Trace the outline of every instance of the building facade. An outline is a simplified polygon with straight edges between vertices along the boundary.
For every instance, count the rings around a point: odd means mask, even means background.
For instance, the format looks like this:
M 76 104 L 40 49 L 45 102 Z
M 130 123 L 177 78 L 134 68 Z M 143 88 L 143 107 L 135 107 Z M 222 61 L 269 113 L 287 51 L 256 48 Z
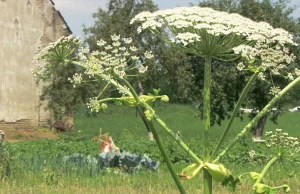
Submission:
M 53 0 L 0 0 L 0 89 L 0 129 L 6 129 L 10 128 L 17 129 L 32 129 L 41 126 L 48 125 L 52 122 L 49 112 L 45 111 L 39 100 L 41 89 L 37 86 L 34 78 L 31 73 L 33 55 L 43 47 L 49 43 L 55 41 L 62 36 L 67 36 L 72 33 L 61 14 L 55 8 Z

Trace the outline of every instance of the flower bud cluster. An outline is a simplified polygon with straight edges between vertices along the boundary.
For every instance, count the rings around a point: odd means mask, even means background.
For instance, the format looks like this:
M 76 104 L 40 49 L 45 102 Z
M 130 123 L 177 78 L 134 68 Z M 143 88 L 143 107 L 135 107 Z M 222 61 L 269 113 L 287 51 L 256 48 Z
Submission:
M 94 98 L 90 98 L 88 103 L 87 104 L 88 109 L 90 109 L 92 111 L 99 112 L 101 110 L 106 110 L 108 108 L 107 104 L 103 103 L 101 103 L 95 96 Z
M 265 145 L 270 148 L 271 148 L 277 152 L 279 151 L 281 155 L 282 154 L 291 154 L 299 152 L 299 142 L 297 137 L 290 137 L 288 133 L 282 132 L 282 129 L 276 129 L 275 133 L 274 133 L 271 131 L 265 133 Z

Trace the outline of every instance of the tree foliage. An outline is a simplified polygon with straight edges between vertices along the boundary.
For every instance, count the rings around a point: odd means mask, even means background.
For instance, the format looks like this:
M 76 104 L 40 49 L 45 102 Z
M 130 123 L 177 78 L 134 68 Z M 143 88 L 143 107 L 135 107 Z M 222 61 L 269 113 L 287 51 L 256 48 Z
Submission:
M 73 117 L 74 110 L 82 104 L 87 102 L 88 98 L 95 96 L 97 91 L 102 87 L 102 83 L 94 83 L 96 82 L 88 83 L 84 83 L 78 86 L 74 87 L 73 83 L 71 83 L 69 79 L 76 73 L 80 73 L 84 70 L 82 69 L 70 64 L 52 64 L 52 76 L 46 79 L 41 92 L 40 98 L 42 101 L 46 101 L 47 105 L 46 104 L 46 109 L 50 110 L 53 114 L 55 120 L 61 120 L 65 117 Z

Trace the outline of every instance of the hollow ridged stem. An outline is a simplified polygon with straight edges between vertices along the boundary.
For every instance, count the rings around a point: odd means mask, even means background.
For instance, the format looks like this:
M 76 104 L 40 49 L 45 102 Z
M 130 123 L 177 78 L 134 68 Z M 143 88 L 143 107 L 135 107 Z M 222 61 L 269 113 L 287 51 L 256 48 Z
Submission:
M 205 59 L 204 80 L 204 85 L 203 102 L 204 106 L 203 109 L 204 121 L 203 142 L 204 158 L 204 162 L 209 162 L 210 156 L 210 149 L 209 151 L 210 143 L 210 134 L 209 136 L 210 130 L 210 114 L 211 110 L 210 101 L 211 78 L 211 66 L 212 58 L 208 55 Z M 203 186 L 204 194 L 212 194 L 212 178 L 208 171 L 205 169 L 203 169 Z
M 233 122 L 238 112 L 240 107 L 251 87 L 254 83 L 258 76 L 259 72 L 256 72 L 250 79 L 247 84 L 243 90 L 241 95 L 235 107 L 230 119 L 227 124 L 221 137 L 218 143 L 210 157 L 210 160 L 212 160 L 219 150 L 224 141 Z
M 221 157 L 223 157 L 238 141 L 242 137 L 246 134 L 246 132 L 252 128 L 259 120 L 261 118 L 271 109 L 273 105 L 277 102 L 293 87 L 300 81 L 300 76 L 294 80 L 290 83 L 281 91 L 259 112 L 245 127 L 234 139 L 217 157 L 213 162 L 214 163 L 219 161 Z

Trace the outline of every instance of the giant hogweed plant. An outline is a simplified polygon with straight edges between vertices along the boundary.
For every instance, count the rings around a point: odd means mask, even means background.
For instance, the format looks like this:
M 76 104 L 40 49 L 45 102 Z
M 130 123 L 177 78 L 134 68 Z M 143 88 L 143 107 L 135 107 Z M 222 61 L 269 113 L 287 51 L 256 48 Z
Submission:
M 188 180 L 194 178 L 199 172 L 203 171 L 203 189 L 205 194 L 212 194 L 212 180 L 234 187 L 241 181 L 242 177 L 234 178 L 229 170 L 221 162 L 221 158 L 243 137 L 265 113 L 300 80 L 300 70 L 287 67 L 295 60 L 288 48 L 295 45 L 292 35 L 282 29 L 274 29 L 269 24 L 262 22 L 258 23 L 237 14 L 230 14 L 213 10 L 209 8 L 192 7 L 188 8 L 183 7 L 166 10 L 161 10 L 153 13 L 147 12 L 142 12 L 132 19 L 131 23 L 139 23 L 138 32 L 149 30 L 169 44 L 185 52 L 192 53 L 205 59 L 203 104 L 204 126 L 199 129 L 203 134 L 203 146 L 198 148 L 204 150 L 204 155 L 199 157 L 180 139 L 156 113 L 150 104 L 157 99 L 168 101 L 168 96 L 164 95 L 155 96 L 147 95 L 138 96 L 135 90 L 128 81 L 129 77 L 141 75 L 147 70 L 147 59 L 153 58 L 151 51 L 141 55 L 136 47 L 131 45 L 132 39 L 123 37 L 119 35 L 112 35 L 112 44 L 108 45 L 105 41 L 99 39 L 97 43 L 99 50 L 91 52 L 87 47 L 79 48 L 80 42 L 78 38 L 70 37 L 63 37 L 42 50 L 34 59 L 33 75 L 38 79 L 51 79 L 51 68 L 53 64 L 72 64 L 80 66 L 86 71 L 82 74 L 75 74 L 70 80 L 75 86 L 88 79 L 102 81 L 108 83 L 102 90 L 113 87 L 119 91 L 120 96 L 101 99 L 102 92 L 87 104 L 90 109 L 97 111 L 108 108 L 106 102 L 113 101 L 121 102 L 129 106 L 141 107 L 144 111 L 159 149 L 178 188 L 181 193 L 186 193 L 180 179 Z M 227 61 L 238 61 L 237 69 L 241 71 L 251 71 L 253 75 L 242 92 L 230 119 L 217 145 L 214 150 L 210 150 L 210 98 L 211 66 L 212 60 Z M 270 92 L 275 96 L 272 100 L 237 135 L 225 149 L 220 150 L 240 106 L 256 79 L 261 79 L 267 82 L 273 82 L 265 77 L 282 76 L 292 81 L 285 88 L 281 89 L 276 86 L 271 87 Z M 173 138 L 193 159 L 194 163 L 186 167 L 178 175 L 165 151 L 162 140 L 157 132 L 154 121 Z M 276 159 L 271 159 L 261 173 L 251 173 L 257 175 L 253 187 L 253 193 L 269 193 L 282 187 L 288 192 L 289 186 L 273 187 L 263 184 L 262 179 L 271 165 L 280 159 L 289 155 L 277 153 Z M 161 34 L 159 28 L 166 28 L 168 36 Z

